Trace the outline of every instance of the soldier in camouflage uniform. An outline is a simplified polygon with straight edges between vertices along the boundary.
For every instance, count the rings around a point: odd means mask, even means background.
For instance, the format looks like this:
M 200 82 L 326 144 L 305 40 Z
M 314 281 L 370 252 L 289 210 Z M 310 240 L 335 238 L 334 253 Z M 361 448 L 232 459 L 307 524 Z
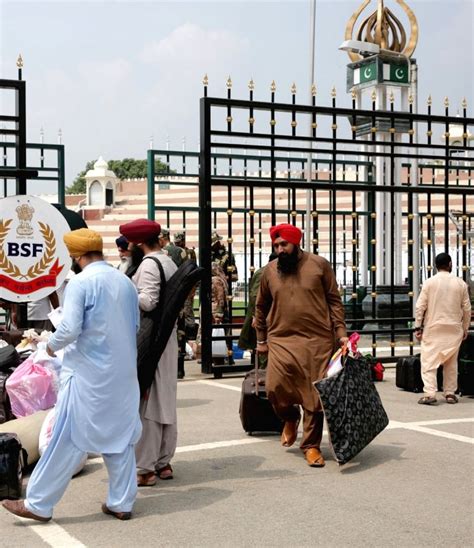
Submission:
M 194 306 L 194 300 L 196 292 L 196 288 L 193 289 L 185 302 L 184 309 L 184 313 L 186 337 L 189 340 L 193 340 L 196 338 L 197 326 L 193 308 Z M 196 254 L 194 248 L 190 248 L 186 247 L 185 231 L 182 231 L 174 234 L 174 242 L 175 246 L 181 249 L 182 257 L 185 253 L 184 261 L 189 260 L 197 263 Z
M 232 270 L 231 277 L 231 281 L 236 282 L 238 279 L 238 274 L 234 256 L 232 253 L 230 256 L 225 246 L 221 242 L 223 238 L 215 230 L 211 237 L 211 258 L 212 262 L 218 262 L 221 266 L 226 276 L 228 276 L 230 267 Z
M 161 247 L 168 255 L 178 267 L 183 263 L 186 257 L 185 253 L 182 249 L 170 242 L 169 234 L 169 230 L 161 227 L 161 232 L 159 236 L 159 242 Z
M 196 254 L 194 248 L 190 248 L 186 247 L 185 231 L 175 233 L 174 238 L 174 242 L 175 246 L 180 247 L 186 254 L 186 258 L 183 260 L 191 260 L 197 262 Z

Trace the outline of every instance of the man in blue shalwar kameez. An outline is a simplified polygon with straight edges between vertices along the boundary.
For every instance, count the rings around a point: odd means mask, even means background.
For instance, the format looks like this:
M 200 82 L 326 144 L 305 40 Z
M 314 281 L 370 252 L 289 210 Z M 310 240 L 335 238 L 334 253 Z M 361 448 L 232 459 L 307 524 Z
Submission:
M 50 521 L 54 507 L 63 495 L 76 467 L 86 452 L 102 453 L 109 477 L 109 490 L 107 500 L 102 506 L 102 511 L 121 519 L 130 519 L 137 492 L 135 446 L 141 434 L 141 424 L 139 416 L 139 389 L 136 370 L 136 335 L 139 323 L 138 299 L 135 287 L 125 275 L 104 262 L 102 252 L 102 237 L 90 229 L 81 229 L 65 234 L 64 240 L 71 256 L 83 270 L 68 283 L 64 305 L 64 318 L 49 341 L 47 351 L 51 354 L 65 347 L 63 366 L 71 372 L 61 387 L 56 408 L 56 419 L 50 443 L 34 470 L 28 484 L 25 501 L 3 501 L 4 508 L 17 515 L 40 521 Z

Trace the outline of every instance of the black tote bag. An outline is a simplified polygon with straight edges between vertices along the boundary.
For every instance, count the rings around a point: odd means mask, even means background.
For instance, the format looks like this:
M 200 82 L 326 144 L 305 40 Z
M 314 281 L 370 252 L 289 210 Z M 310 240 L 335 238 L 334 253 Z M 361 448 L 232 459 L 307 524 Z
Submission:
M 344 464 L 348 462 L 367 446 L 377 435 L 385 429 L 389 422 L 388 417 L 384 409 L 379 395 L 371 378 L 369 365 L 364 358 L 355 358 L 348 356 L 342 369 L 333 376 L 321 380 L 314 383 L 315 387 L 319 394 L 327 423 L 331 445 L 336 459 L 339 464 Z

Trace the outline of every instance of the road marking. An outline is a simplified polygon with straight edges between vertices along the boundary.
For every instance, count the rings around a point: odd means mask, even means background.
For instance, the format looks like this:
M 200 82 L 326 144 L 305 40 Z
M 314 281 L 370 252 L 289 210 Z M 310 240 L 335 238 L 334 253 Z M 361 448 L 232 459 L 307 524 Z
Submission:
M 408 424 L 416 426 L 424 426 L 439 425 L 450 424 L 463 423 L 474 422 L 474 418 L 460 418 L 456 419 L 444 419 L 425 421 L 410 422 Z M 403 424 L 405 423 L 400 423 Z
M 71 548 L 86 548 L 86 546 L 68 533 L 64 528 L 52 521 L 45 524 L 31 524 L 31 520 L 23 518 L 17 517 L 18 520 L 24 523 L 46 543 L 53 547 L 62 548 L 66 547 Z
M 262 438 L 253 437 L 249 438 L 243 438 L 239 439 L 216 442 L 204 443 L 195 445 L 181 446 L 176 449 L 176 453 L 184 453 L 203 450 L 211 449 L 215 449 L 236 446 L 245 445 L 270 441 L 270 439 Z
M 218 387 L 234 391 L 241 392 L 241 387 L 237 387 L 232 385 L 224 384 L 216 381 L 210 380 L 200 380 L 195 382 L 202 384 Z
M 437 430 L 432 429 L 421 426 L 411 425 L 406 425 L 401 428 L 422 433 L 428 434 L 439 437 L 445 438 L 462 442 L 470 444 L 474 444 L 474 438 L 469 437 Z

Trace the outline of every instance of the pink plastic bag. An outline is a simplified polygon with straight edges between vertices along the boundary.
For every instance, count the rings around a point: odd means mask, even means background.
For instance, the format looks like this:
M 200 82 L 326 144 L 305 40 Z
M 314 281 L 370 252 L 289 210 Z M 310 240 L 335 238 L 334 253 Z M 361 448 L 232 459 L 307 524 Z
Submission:
M 40 410 L 47 410 L 54 406 L 57 398 L 55 373 L 50 369 L 34 362 L 31 356 L 16 369 L 6 382 L 6 389 L 10 399 L 13 414 L 18 418 L 28 416 Z

